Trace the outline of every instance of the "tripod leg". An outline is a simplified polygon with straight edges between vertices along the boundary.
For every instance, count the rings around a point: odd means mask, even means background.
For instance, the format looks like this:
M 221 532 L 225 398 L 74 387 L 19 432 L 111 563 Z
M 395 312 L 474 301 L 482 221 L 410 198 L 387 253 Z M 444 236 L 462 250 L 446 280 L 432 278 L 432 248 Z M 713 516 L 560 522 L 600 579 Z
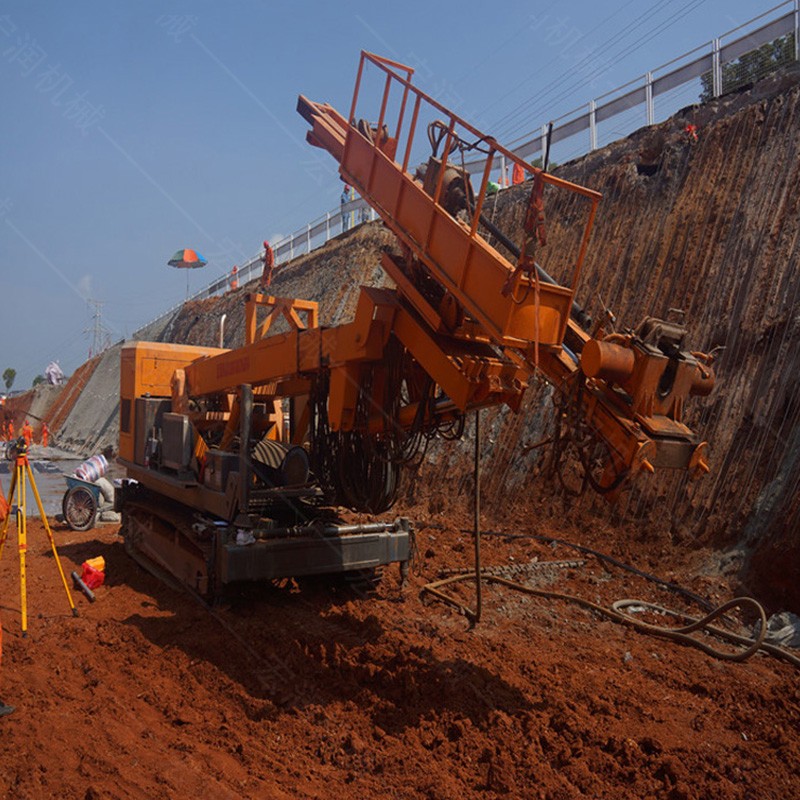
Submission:
M 20 564 L 20 587 L 21 609 L 21 628 L 23 638 L 27 637 L 27 587 L 26 560 L 27 546 L 26 513 L 25 505 L 26 497 L 25 476 L 22 465 L 18 464 L 16 468 L 18 475 L 17 524 L 19 545 L 18 545 Z
M 55 561 L 57 565 L 73 616 L 78 616 L 78 612 L 73 602 L 67 581 L 60 560 L 55 543 L 43 505 L 35 483 L 31 467 L 27 463 L 27 469 L 30 481 L 40 514 L 42 520 L 51 546 Z
M 4 521 L 2 527 L 2 531 L 0 534 L 0 559 L 2 556 L 2 552 L 6 541 L 11 515 L 11 506 L 13 505 L 13 501 L 17 480 L 16 468 L 12 474 L 8 500 L 9 512 Z

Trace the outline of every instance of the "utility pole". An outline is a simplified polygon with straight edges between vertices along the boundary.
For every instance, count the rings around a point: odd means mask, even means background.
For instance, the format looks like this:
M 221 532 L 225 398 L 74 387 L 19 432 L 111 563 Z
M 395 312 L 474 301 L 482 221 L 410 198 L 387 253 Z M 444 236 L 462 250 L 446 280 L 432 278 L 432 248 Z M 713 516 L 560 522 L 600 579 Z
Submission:
M 110 344 L 110 332 L 102 323 L 102 308 L 104 301 L 91 299 L 87 299 L 87 303 L 94 309 L 92 317 L 92 326 L 84 330 L 84 333 L 92 335 L 92 341 L 89 352 L 89 358 L 103 352 Z

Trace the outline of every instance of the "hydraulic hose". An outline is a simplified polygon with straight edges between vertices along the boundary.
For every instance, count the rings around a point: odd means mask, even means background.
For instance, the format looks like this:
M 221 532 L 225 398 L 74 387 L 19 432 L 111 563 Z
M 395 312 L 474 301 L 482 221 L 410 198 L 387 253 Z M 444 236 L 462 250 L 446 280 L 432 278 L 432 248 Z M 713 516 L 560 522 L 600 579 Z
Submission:
M 574 595 L 533 588 L 509 579 L 483 572 L 481 578 L 486 583 L 495 583 L 534 596 L 571 602 L 601 614 L 605 617 L 643 632 L 695 647 L 718 659 L 739 662 L 745 661 L 760 650 L 788 662 L 800 669 L 800 658 L 780 647 L 765 641 L 767 630 L 766 615 L 762 606 L 755 599 L 747 597 L 736 598 L 716 607 L 700 596 L 678 585 L 631 566 L 597 550 L 553 537 L 530 534 L 513 534 L 496 531 L 482 531 L 480 535 L 517 539 L 527 539 L 550 544 L 555 543 L 597 558 L 679 594 L 696 603 L 709 612 L 703 618 L 698 618 L 643 601 L 629 599 L 619 600 L 607 607 Z M 739 608 L 750 606 L 759 617 L 759 634 L 754 638 L 740 635 L 709 624 L 733 608 Z M 442 587 L 464 581 L 476 581 L 475 572 L 448 577 L 428 584 L 421 589 L 464 612 L 466 608 L 454 598 L 441 591 Z M 689 624 L 676 628 L 651 624 L 634 618 L 624 610 L 636 607 L 677 618 Z M 731 643 L 743 646 L 744 650 L 733 652 L 719 650 L 688 634 L 701 630 Z M 461 530 L 465 533 L 471 533 L 466 529 Z M 427 527 L 445 527 L 431 525 Z

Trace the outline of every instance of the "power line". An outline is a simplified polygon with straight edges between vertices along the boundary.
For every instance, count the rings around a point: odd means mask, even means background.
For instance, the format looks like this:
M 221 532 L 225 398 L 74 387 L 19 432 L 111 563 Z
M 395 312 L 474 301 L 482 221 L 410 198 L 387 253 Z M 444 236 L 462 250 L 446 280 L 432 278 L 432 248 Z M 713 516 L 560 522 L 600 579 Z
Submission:
M 538 74 L 534 74 L 524 78 L 516 84 L 504 94 L 498 97 L 483 110 L 486 111 L 492 108 L 510 96 L 524 85 L 536 80 Z M 579 63 L 576 68 L 580 67 L 583 63 L 589 60 L 598 51 L 608 46 L 619 32 L 605 42 L 592 49 Z M 628 2 L 613 15 L 607 19 L 596 29 L 591 32 L 593 36 L 596 31 L 632 3 Z M 562 76 L 551 83 L 549 86 L 557 86 L 566 79 L 563 73 Z M 575 44 L 582 42 L 589 36 L 589 33 L 584 33 L 576 40 Z M 496 124 L 502 123 L 508 115 L 516 109 L 512 109 L 513 110 L 500 118 Z M 674 0 L 667 0 L 667 3 L 676 1 Z M 651 12 L 646 12 L 642 16 Z
M 645 33 L 634 47 L 624 47 L 608 57 L 605 64 L 593 69 L 591 78 L 594 79 L 606 73 L 614 66 L 643 47 L 652 40 L 702 5 L 706 0 L 690 0 L 671 15 Z M 543 114 L 547 108 L 574 94 L 589 81 L 588 77 L 574 81 L 552 100 L 544 102 L 547 95 L 552 94 L 552 90 L 529 99 L 525 105 L 529 108 L 531 104 L 539 99 L 540 103 L 527 111 L 526 117 L 531 117 L 537 114 Z M 529 128 L 530 123 L 527 119 L 507 127 L 504 134 L 498 134 L 498 138 L 506 138 L 515 132 Z M 526 113 L 526 108 L 518 107 L 516 111 L 506 116 L 510 120 Z M 638 23 L 629 32 L 631 33 L 643 23 Z M 577 65 L 575 69 L 581 68 Z
M 661 8 L 677 0 L 667 0 L 666 4 L 657 0 L 651 7 L 614 34 L 604 42 L 596 46 L 572 67 L 572 72 L 582 69 L 590 64 L 595 55 L 611 46 L 621 39 L 626 37 L 631 28 L 640 20 L 645 20 L 659 11 Z M 498 119 L 493 128 L 498 126 L 543 95 L 540 93 L 530 98 Z M 535 74 L 523 79 L 510 90 L 489 105 L 487 110 L 508 97 L 524 85 L 536 79 Z M 566 72 L 545 87 L 544 94 L 550 94 L 572 76 L 570 72 Z M 575 44 L 582 42 L 589 34 L 582 34 Z M 620 11 L 627 7 L 628 3 Z
M 607 72 L 679 20 L 702 4 L 706 0 L 691 0 L 665 20 L 657 24 L 643 35 L 636 46 L 630 47 L 623 46 L 614 53 L 608 56 L 604 62 L 592 67 L 591 74 L 591 80 L 595 80 Z M 532 98 L 527 102 L 528 109 L 518 109 L 514 116 L 519 119 L 521 113 L 532 116 L 546 113 L 547 109 L 569 97 L 585 87 L 590 81 L 589 76 L 572 81 L 560 94 L 550 100 L 545 99 L 553 92 L 547 92 L 539 97 Z M 526 119 L 520 119 L 516 124 L 508 126 L 506 136 L 518 131 L 524 131 L 530 124 Z M 640 22 L 632 27 L 627 33 L 632 33 L 644 23 Z M 538 105 L 530 107 L 538 99 Z M 565 79 L 571 76 L 566 74 Z

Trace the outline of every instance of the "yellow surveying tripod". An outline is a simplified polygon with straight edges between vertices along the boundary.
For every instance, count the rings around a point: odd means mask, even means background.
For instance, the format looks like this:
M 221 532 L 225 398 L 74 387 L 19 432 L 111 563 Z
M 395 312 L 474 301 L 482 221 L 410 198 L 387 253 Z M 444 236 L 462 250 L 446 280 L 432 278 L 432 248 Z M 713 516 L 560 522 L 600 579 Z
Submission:
M 73 616 L 78 616 L 78 612 L 74 604 L 58 554 L 55 543 L 34 478 L 28 459 L 28 448 L 25 438 L 21 437 L 8 447 L 7 458 L 15 461 L 15 469 L 12 477 L 8 500 L 9 508 L 11 510 L 16 490 L 17 495 L 16 516 L 19 546 L 20 569 L 21 617 L 22 636 L 27 638 L 27 606 L 26 573 L 27 534 L 26 521 L 26 498 L 25 477 L 27 473 L 64 587 L 66 592 Z M 0 537 L 0 559 L 6 541 L 11 513 L 4 520 Z

